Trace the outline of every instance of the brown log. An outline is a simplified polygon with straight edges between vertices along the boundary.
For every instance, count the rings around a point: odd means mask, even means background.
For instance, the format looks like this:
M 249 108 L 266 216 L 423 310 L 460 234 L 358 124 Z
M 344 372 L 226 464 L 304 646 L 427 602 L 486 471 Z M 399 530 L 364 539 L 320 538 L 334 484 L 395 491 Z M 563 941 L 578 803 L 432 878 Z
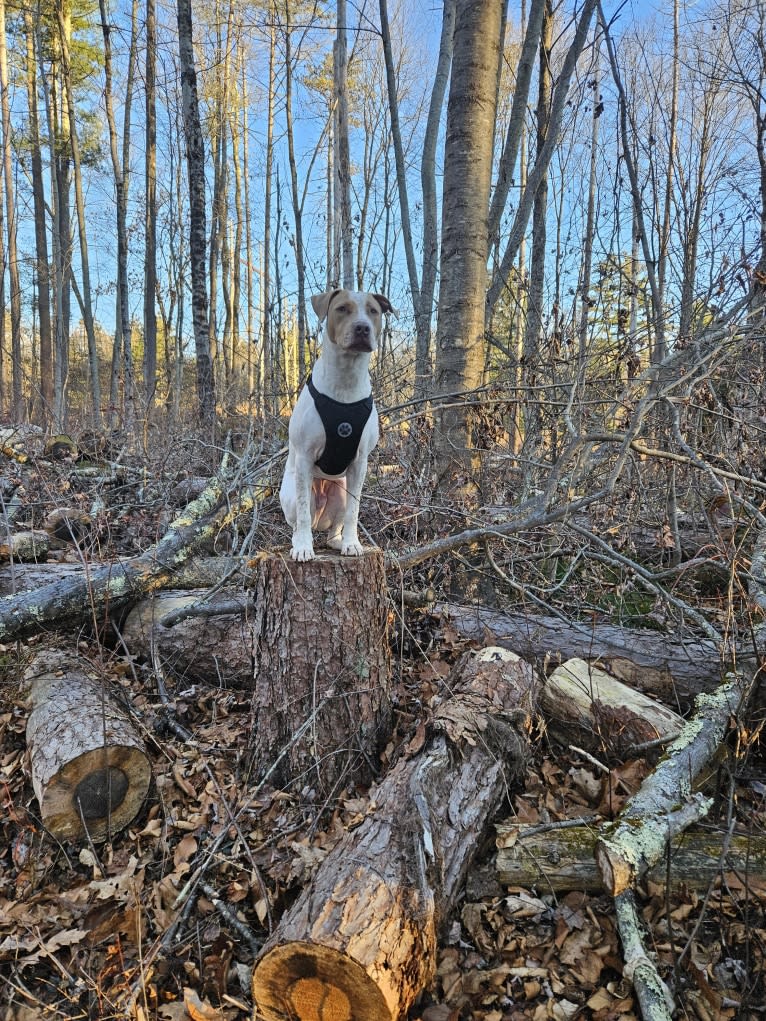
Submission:
M 521 825 L 510 821 L 497 825 L 496 877 L 502 885 L 537 889 L 540 893 L 579 890 L 598 892 L 604 889 L 594 856 L 599 827 L 583 825 L 562 827 Z M 690 829 L 670 843 L 669 860 L 664 859 L 646 874 L 646 879 L 659 886 L 665 886 L 669 876 L 671 889 L 685 888 L 704 891 L 722 873 L 757 880 L 762 886 L 766 881 L 766 838 L 759 835 L 734 835 L 731 839 L 726 854 L 722 854 L 726 839 L 725 831 L 715 829 Z
M 253 684 L 253 653 L 254 647 L 251 604 L 248 595 L 241 589 L 221 589 L 210 598 L 205 588 L 183 592 L 161 592 L 136 604 L 118 628 L 121 639 L 132 654 L 142 656 L 152 662 L 156 656 L 167 675 L 183 683 L 199 683 L 223 687 L 250 688 Z M 170 627 L 164 623 L 179 617 Z M 216 607 L 223 608 L 225 612 L 215 613 Z
M 483 641 L 492 640 L 533 662 L 542 662 L 546 656 L 558 661 L 576 658 L 595 660 L 613 676 L 638 690 L 651 693 L 666 703 L 688 706 L 696 695 L 717 688 L 721 678 L 721 651 L 715 641 L 701 638 L 684 638 L 647 629 L 621 627 L 601 621 L 581 622 L 526 611 L 500 612 L 476 606 L 463 606 L 453 603 L 438 603 L 434 610 L 445 623 L 449 622 L 462 636 Z M 752 649 L 739 648 L 736 661 L 746 668 L 753 658 Z
M 390 705 L 389 682 L 388 604 L 382 551 L 373 548 L 362 557 L 344 557 L 328 551 L 305 563 L 294 563 L 286 553 L 264 554 L 255 566 L 255 603 L 252 617 L 254 678 L 253 709 L 253 752 L 256 776 L 272 770 L 271 781 L 281 784 L 295 783 L 326 796 L 340 784 L 351 782 L 369 783 L 376 775 L 379 753 L 389 736 Z
M 566 742 L 577 742 L 587 747 L 621 755 L 635 745 L 662 739 L 670 740 L 678 735 L 685 721 L 681 716 L 656 701 L 624 684 L 584 659 L 574 658 L 557 667 L 546 680 L 542 696 L 542 703 L 552 730 Z
M 143 805 L 151 781 L 151 765 L 141 740 L 126 712 L 110 694 L 102 680 L 94 676 L 87 663 L 73 654 L 47 650 L 36 655 L 25 671 L 24 679 L 29 715 L 26 732 L 33 786 L 39 805 L 43 824 L 57 839 L 80 840 L 87 833 L 94 842 L 106 840 L 133 820 Z
M 402 758 L 370 794 L 370 812 L 359 826 L 345 835 L 318 868 L 312 884 L 285 914 L 254 968 L 252 990 L 259 1015 L 271 1021 L 335 1018 L 391 1021 L 402 1017 L 434 972 L 437 940 L 492 819 L 507 795 L 509 786 L 524 767 L 528 750 L 523 735 L 535 709 L 539 683 L 531 667 L 507 650 L 493 648 L 467 654 L 444 685 L 452 694 L 433 711 L 430 740 L 412 759 Z

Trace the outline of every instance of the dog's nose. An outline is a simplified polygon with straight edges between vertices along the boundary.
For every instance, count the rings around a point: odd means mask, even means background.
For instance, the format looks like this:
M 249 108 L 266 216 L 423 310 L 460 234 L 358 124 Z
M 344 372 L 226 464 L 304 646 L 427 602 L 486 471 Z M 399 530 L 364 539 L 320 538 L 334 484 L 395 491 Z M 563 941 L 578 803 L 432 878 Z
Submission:
M 369 339 L 370 333 L 370 327 L 369 323 L 360 322 L 355 325 L 355 339 L 362 340 Z
M 372 351 L 373 347 L 372 340 L 372 330 L 369 322 L 360 321 L 354 325 L 350 347 L 352 350 L 365 352 Z

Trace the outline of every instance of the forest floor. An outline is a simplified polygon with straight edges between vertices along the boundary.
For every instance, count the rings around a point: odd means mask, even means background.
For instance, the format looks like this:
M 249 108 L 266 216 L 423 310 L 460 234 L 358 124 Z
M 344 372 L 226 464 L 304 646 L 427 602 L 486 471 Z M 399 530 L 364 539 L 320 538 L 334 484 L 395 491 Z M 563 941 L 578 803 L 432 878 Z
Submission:
M 130 703 L 152 759 L 155 783 L 141 816 L 107 847 L 61 845 L 44 833 L 37 817 L 24 740 L 26 717 L 18 682 L 29 652 L 51 635 L 0 648 L 0 1020 L 55 1018 L 223 1019 L 238 1021 L 251 1017 L 250 979 L 254 957 L 281 915 L 345 831 L 359 824 L 368 808 L 365 790 L 347 789 L 325 804 L 309 790 L 296 793 L 263 787 L 249 794 L 252 714 L 248 692 L 175 681 L 171 717 L 149 665 L 103 644 L 83 630 L 72 642 Z M 606 895 L 501 887 L 494 875 L 495 840 L 491 834 L 466 884 L 465 895 L 443 933 L 434 980 L 409 1015 L 427 1021 L 498 1021 L 584 1018 L 605 1021 L 640 1017 L 631 984 L 624 976 L 612 900 Z M 680 1017 L 705 1021 L 766 1016 L 766 876 L 742 877 L 723 872 L 707 892 L 645 884 L 640 907 L 650 949 L 674 995 Z M 39 525 L 51 508 L 65 504 L 90 512 L 95 524 L 80 549 L 63 541 L 51 556 L 69 562 L 135 555 L 156 540 L 167 527 L 172 485 L 206 468 L 177 453 L 172 464 L 154 464 L 144 477 L 136 464 L 120 483 L 107 488 L 98 472 L 90 476 L 71 460 L 6 463 L 8 481 L 23 482 L 23 521 Z M 555 742 L 540 720 L 524 784 L 510 794 L 506 818 L 517 823 L 612 819 L 652 766 L 642 758 L 611 759 L 605 772 L 575 748 Z M 392 602 L 393 692 L 397 721 L 381 761 L 381 771 L 402 754 L 444 689 L 443 680 L 469 643 L 428 608 L 400 612 Z M 705 824 L 727 827 L 734 817 L 738 833 L 766 834 L 766 775 L 763 752 L 757 743 L 720 776 L 714 807 Z M 287 542 L 274 498 L 263 505 L 259 544 Z M 204 881 L 198 896 L 174 908 L 178 892 L 204 861 Z M 450 569 L 441 565 L 416 581 L 434 585 Z M 210 861 L 205 850 L 225 831 L 227 836 Z

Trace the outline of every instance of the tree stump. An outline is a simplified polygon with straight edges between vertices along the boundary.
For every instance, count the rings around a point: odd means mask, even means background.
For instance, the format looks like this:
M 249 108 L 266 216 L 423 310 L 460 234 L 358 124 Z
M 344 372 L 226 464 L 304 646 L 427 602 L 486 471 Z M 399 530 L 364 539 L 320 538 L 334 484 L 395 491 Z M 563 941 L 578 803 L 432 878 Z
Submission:
M 94 842 L 102 841 L 131 822 L 143 805 L 151 780 L 151 766 L 141 740 L 126 713 L 108 694 L 102 681 L 89 673 L 84 662 L 75 655 L 47 650 L 36 655 L 24 674 L 29 715 L 26 731 L 33 787 L 39 804 L 43 825 L 58 839 L 78 840 L 88 834 Z
M 535 710 L 539 681 L 531 667 L 507 650 L 493 648 L 466 655 L 445 684 L 449 697 L 432 709 L 431 736 L 417 755 L 401 759 L 371 793 L 369 811 L 361 825 L 346 833 L 320 865 L 311 884 L 284 915 L 253 969 L 252 990 L 259 1017 L 268 1019 L 393 1021 L 402 1017 L 434 973 L 437 940 L 474 858 L 481 851 L 491 818 L 507 798 L 510 782 L 524 770 L 528 751 L 525 731 Z
M 323 551 L 313 560 L 297 564 L 285 553 L 265 554 L 255 566 L 254 646 L 253 747 L 255 774 L 261 777 L 268 774 L 272 783 L 311 789 L 323 797 L 352 782 L 368 784 L 376 775 L 380 749 L 388 739 L 390 725 L 388 611 L 383 554 L 374 548 L 361 557 L 346 557 Z

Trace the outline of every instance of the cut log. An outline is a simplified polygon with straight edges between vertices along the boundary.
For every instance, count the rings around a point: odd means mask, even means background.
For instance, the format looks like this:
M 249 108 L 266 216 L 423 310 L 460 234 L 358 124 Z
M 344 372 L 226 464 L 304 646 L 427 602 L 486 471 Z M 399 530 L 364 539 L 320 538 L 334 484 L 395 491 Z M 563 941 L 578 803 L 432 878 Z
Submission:
M 696 695 L 714 690 L 720 683 L 722 666 L 720 649 L 717 643 L 709 639 L 674 636 L 647 629 L 621 627 L 603 622 L 585 623 L 524 611 L 502 613 L 481 607 L 439 602 L 433 610 L 445 623 L 449 622 L 461 636 L 482 641 L 492 640 L 531 661 L 542 663 L 546 656 L 557 662 L 573 658 L 598 661 L 600 666 L 613 676 L 638 690 L 649 692 L 668 704 L 690 706 Z M 755 663 L 752 648 L 736 650 L 737 663 L 744 669 Z M 766 648 L 761 642 L 758 652 L 762 656 Z
M 634 690 L 585 660 L 576 657 L 556 668 L 546 680 L 542 696 L 542 703 L 552 730 L 566 743 L 574 741 L 606 753 L 622 754 L 635 745 L 662 739 L 670 740 L 679 734 L 684 722 L 681 716 L 640 692 Z
M 667 842 L 702 817 L 710 807 L 710 800 L 691 792 L 694 780 L 714 757 L 751 687 L 751 681 L 731 674 L 714 694 L 698 696 L 696 713 L 684 726 L 680 735 L 667 749 L 666 755 L 629 800 L 616 820 L 603 828 L 596 845 L 596 859 L 605 889 L 614 897 L 634 886 L 638 879 L 664 855 Z
M 15 532 L 0 537 L 0 561 L 35 562 L 46 558 L 49 551 L 49 537 L 46 532 L 37 530 Z
M 43 825 L 59 840 L 79 840 L 88 834 L 94 842 L 104 841 L 131 822 L 143 806 L 151 780 L 151 766 L 142 742 L 126 712 L 109 693 L 102 681 L 94 676 L 84 661 L 72 654 L 47 650 L 37 654 L 25 672 L 24 682 L 29 712 L 26 733 L 33 787 L 39 804 Z
M 132 654 L 142 656 L 154 664 L 156 656 L 167 675 L 183 683 L 200 683 L 219 687 L 253 688 L 253 648 L 252 605 L 249 595 L 241 589 L 220 589 L 211 598 L 205 589 L 183 592 L 161 592 L 136 604 L 118 628 L 121 639 Z M 180 617 L 169 626 L 164 623 Z
M 496 877 L 502 885 L 537 889 L 540 893 L 579 890 L 594 892 L 603 890 L 602 879 L 593 856 L 600 829 L 583 824 L 575 826 L 528 826 L 509 821 L 497 825 Z M 706 890 L 719 875 L 736 873 L 746 882 L 755 878 L 762 887 L 766 882 L 766 837 L 734 834 L 722 859 L 722 852 L 727 834 L 719 829 L 690 829 L 670 842 L 669 855 L 647 872 L 646 879 L 657 885 L 665 885 L 669 876 L 671 889 Z
M 389 1021 L 401 1018 L 434 974 L 436 942 L 475 855 L 481 852 L 490 821 L 507 796 L 509 787 L 525 766 L 528 750 L 524 735 L 535 709 L 539 683 L 531 667 L 507 650 L 492 648 L 466 655 L 444 685 L 453 694 L 434 709 L 429 741 L 412 759 L 401 759 L 370 795 L 370 811 L 363 823 L 342 838 L 319 867 L 312 883 L 285 914 L 254 968 L 252 990 L 259 1015 L 271 1021 L 335 1018 Z
M 388 739 L 390 727 L 388 604 L 382 551 L 373 548 L 362 557 L 344 557 L 334 553 L 322 553 L 306 563 L 293 562 L 286 553 L 263 555 L 255 566 L 255 604 L 252 618 L 254 679 L 253 710 L 253 757 L 257 777 L 269 772 L 272 783 L 297 784 L 325 796 L 348 782 L 367 784 L 376 776 L 380 750 Z

